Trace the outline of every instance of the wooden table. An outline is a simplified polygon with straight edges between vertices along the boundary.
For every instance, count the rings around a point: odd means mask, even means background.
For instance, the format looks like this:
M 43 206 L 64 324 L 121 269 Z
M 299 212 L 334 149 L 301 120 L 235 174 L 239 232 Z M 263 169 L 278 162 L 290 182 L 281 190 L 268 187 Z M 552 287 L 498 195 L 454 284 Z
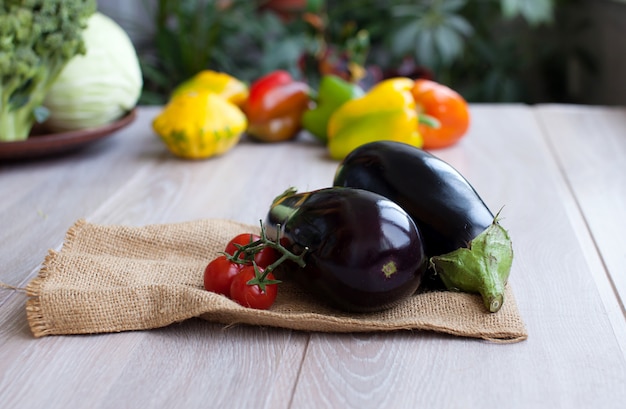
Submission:
M 8 408 L 159 408 L 252 407 L 275 408 L 619 408 L 626 402 L 626 245 L 626 109 L 576 106 L 473 105 L 471 133 L 456 147 L 434 152 L 463 172 L 493 210 L 505 205 L 503 222 L 513 238 L 516 255 L 510 282 L 530 337 L 524 342 L 505 345 L 426 332 L 363 334 L 324 334 L 245 326 L 227 328 L 198 319 L 155 330 L 96 335 L 33 338 L 26 320 L 24 291 L 0 288 L 0 406 Z M 273 197 L 290 185 L 303 191 L 330 185 L 337 163 L 326 158 L 325 149 L 304 137 L 293 143 L 265 145 L 243 141 L 225 156 L 195 163 L 173 158 L 151 131 L 150 122 L 159 110 L 141 107 L 137 120 L 128 128 L 75 154 L 22 162 L 0 164 L 0 282 L 23 288 L 35 275 L 49 248 L 58 249 L 68 228 L 80 217 L 96 223 L 138 225 L 223 217 L 256 225 Z

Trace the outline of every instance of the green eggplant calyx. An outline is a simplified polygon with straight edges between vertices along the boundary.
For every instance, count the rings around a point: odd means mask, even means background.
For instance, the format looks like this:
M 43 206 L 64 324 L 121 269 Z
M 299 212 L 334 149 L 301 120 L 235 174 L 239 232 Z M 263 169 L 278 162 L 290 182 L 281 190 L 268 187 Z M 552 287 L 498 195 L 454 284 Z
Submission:
M 297 188 L 293 187 L 289 187 L 283 192 L 279 195 L 274 198 L 271 205 L 275 205 L 282 201 L 286 198 L 292 196 L 297 193 Z
M 277 203 L 279 204 L 272 205 L 270 212 L 277 220 L 281 220 L 285 225 L 299 210 L 295 208 L 284 204 Z
M 297 205 L 299 201 L 306 200 L 307 195 L 300 195 L 296 202 L 294 202 L 293 198 L 297 193 L 297 189 L 294 187 L 290 187 L 274 199 L 271 205 L 270 211 L 271 215 L 284 224 L 298 211 Z
M 492 313 L 499 311 L 503 304 L 505 287 L 512 267 L 513 255 L 512 243 L 508 233 L 498 222 L 498 216 L 496 216 L 491 225 L 470 242 L 466 248 L 460 248 L 444 255 L 431 257 L 430 263 L 448 290 L 480 294 L 487 309 Z

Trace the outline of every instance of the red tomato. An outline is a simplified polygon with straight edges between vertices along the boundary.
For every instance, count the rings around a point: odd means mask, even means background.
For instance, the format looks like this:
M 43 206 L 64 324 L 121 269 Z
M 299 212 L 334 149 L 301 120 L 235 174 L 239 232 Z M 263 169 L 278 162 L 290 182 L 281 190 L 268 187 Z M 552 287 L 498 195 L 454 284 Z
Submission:
M 440 123 L 440 127 L 434 128 L 428 126 L 424 124 L 419 124 L 419 130 L 424 139 L 423 149 L 432 149 L 443 148 L 454 144 L 465 135 L 469 127 L 470 121 L 470 115 L 467 103 L 462 96 L 452 89 L 444 85 L 433 81 L 423 79 L 417 79 L 412 90 L 413 96 L 418 108 L 421 112 L 437 119 Z
M 255 278 L 255 271 L 253 266 L 245 266 L 235 277 L 232 282 L 230 289 L 230 295 L 231 299 L 243 306 L 256 309 L 269 309 L 273 304 L 277 295 L 277 284 L 266 284 L 264 292 L 257 284 L 249 285 L 248 282 Z M 273 280 L 275 279 L 272 273 L 269 273 L 266 278 L 268 280 Z M 260 268 L 261 272 L 264 270 Z
M 260 239 L 260 236 L 250 233 L 243 233 L 236 236 L 230 240 L 225 249 L 226 253 L 232 256 L 236 251 L 238 249 L 237 245 L 243 246 L 251 243 Z M 239 258 L 243 258 L 241 253 Z
M 278 251 L 270 247 L 265 247 L 260 250 L 256 255 L 255 253 L 254 260 L 258 267 L 266 268 L 267 267 L 279 259 L 280 255 Z
M 241 270 L 243 265 L 231 262 L 226 256 L 222 255 L 211 261 L 205 269 L 204 278 L 204 286 L 207 291 L 209 291 L 229 296 L 231 284 L 234 278 Z

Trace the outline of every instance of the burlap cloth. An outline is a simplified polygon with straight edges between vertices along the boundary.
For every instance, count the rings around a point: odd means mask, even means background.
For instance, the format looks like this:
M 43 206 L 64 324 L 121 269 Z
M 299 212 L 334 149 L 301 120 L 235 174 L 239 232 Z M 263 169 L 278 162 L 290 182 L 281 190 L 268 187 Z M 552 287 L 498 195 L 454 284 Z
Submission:
M 487 313 L 478 296 L 451 292 L 432 292 L 417 294 L 391 309 L 380 313 L 349 314 L 326 307 L 290 281 L 280 283 L 278 299 L 269 311 L 245 308 L 226 298 L 203 290 L 203 271 L 208 262 L 222 251 L 229 239 L 242 232 L 259 232 L 257 227 L 226 220 L 202 220 L 180 223 L 152 225 L 140 227 L 96 225 L 79 219 L 68 231 L 61 250 L 49 252 L 37 277 L 28 284 L 26 308 L 28 322 L 35 337 L 57 334 L 86 334 L 150 329 L 161 327 L 195 317 L 229 325 L 246 324 L 325 332 L 351 332 L 409 330 L 430 330 L 459 336 L 480 338 L 497 342 L 517 342 L 527 338 L 525 326 L 519 314 L 511 289 L 507 289 L 504 307 L 497 313 Z

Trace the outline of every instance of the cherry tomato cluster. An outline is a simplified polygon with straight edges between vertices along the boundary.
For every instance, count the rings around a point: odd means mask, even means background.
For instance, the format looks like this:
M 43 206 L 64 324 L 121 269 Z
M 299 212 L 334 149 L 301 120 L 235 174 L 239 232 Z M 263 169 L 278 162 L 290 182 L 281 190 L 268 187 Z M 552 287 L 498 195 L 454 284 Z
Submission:
M 272 272 L 275 263 L 279 262 L 281 254 L 277 249 L 267 244 L 267 240 L 263 239 L 258 235 L 250 233 L 243 233 L 236 236 L 229 241 L 225 249 L 224 254 L 217 257 L 210 262 L 205 269 L 204 276 L 204 286 L 206 290 L 227 296 L 242 306 L 258 309 L 269 309 L 273 304 L 277 296 L 277 281 Z

